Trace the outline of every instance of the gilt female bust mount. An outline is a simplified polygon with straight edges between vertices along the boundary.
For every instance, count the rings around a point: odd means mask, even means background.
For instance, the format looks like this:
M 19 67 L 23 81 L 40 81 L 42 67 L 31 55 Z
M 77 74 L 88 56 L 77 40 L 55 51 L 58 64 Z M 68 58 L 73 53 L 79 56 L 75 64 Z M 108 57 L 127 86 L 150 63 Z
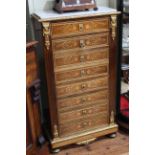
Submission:
M 71 11 L 82 11 L 92 9 L 97 10 L 96 1 L 94 0 L 56 0 L 54 9 L 60 13 Z

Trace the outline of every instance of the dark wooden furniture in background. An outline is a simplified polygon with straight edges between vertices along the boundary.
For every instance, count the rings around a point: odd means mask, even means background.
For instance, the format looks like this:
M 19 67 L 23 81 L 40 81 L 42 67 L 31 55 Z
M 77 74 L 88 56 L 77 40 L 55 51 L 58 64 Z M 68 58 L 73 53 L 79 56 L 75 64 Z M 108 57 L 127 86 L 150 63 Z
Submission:
M 34 46 L 39 42 L 35 41 L 31 41 L 26 44 L 26 154 L 29 155 L 38 155 L 38 146 L 45 142 L 45 140 L 42 134 L 41 124 L 40 109 L 40 82 L 38 72 L 38 67 L 35 48 Z
M 118 128 L 117 124 L 115 123 L 116 87 L 116 60 L 117 34 L 116 30 L 117 24 L 117 14 L 120 14 L 115 9 L 103 8 L 102 7 L 97 10 L 90 13 L 82 15 L 77 13 L 70 14 L 67 17 L 67 14 L 61 15 L 51 11 L 51 18 L 49 12 L 46 19 L 45 17 L 46 12 L 38 14 L 34 14 L 35 22 L 41 22 L 43 39 L 41 43 L 44 45 L 44 51 L 45 65 L 48 89 L 50 120 L 51 147 L 54 149 L 73 143 L 80 144 L 84 144 L 94 140 L 99 137 L 105 135 L 116 133 Z M 44 18 L 41 17 L 42 14 Z
M 127 117 L 123 115 L 122 116 L 121 109 L 121 105 L 120 98 L 121 100 L 121 95 L 126 96 L 129 101 L 129 88 L 128 91 L 125 93 L 121 94 L 121 86 L 122 88 L 121 80 L 125 81 L 125 83 L 129 84 L 129 43 L 124 46 L 123 36 L 126 36 L 125 39 L 127 39 L 126 43 L 128 41 L 127 37 L 129 37 L 129 33 L 127 33 L 127 28 L 129 31 L 129 0 L 118 0 L 117 3 L 117 10 L 122 12 L 122 13 L 119 17 L 118 24 L 119 28 L 118 30 L 119 35 L 118 42 L 119 40 L 118 53 L 118 62 L 117 67 L 118 71 L 117 94 L 117 123 L 118 123 L 120 128 L 123 129 L 125 129 L 128 133 L 129 129 L 129 116 Z M 126 24 L 126 27 L 122 26 L 125 24 Z M 126 68 L 124 67 L 122 66 L 126 66 Z M 129 108 L 128 111 L 129 113 Z

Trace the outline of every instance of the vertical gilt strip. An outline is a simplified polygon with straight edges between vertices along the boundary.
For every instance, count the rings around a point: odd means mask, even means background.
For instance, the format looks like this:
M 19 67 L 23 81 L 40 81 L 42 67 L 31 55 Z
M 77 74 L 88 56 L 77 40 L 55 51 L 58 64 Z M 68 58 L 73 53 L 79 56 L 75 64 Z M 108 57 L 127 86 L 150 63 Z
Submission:
M 42 23 L 43 27 L 43 31 L 44 43 L 46 50 L 49 50 L 50 48 L 50 23 L 48 22 L 44 22 Z
M 114 123 L 114 111 L 111 111 L 110 120 L 110 125 L 113 125 Z
M 115 15 L 111 15 L 111 22 L 112 36 L 113 41 L 114 40 L 116 36 L 116 32 L 117 22 L 117 16 Z
M 58 137 L 58 132 L 57 125 L 54 125 L 54 134 L 53 132 L 54 138 L 56 138 Z

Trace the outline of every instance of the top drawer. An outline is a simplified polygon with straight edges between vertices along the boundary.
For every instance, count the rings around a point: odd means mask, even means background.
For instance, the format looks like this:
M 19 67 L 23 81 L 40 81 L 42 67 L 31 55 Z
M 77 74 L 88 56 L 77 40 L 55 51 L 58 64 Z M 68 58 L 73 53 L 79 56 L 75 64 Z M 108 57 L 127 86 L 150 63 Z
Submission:
M 108 17 L 103 17 L 105 18 L 101 18 L 86 20 L 72 21 L 68 22 L 54 23 L 51 25 L 51 34 L 52 38 L 62 37 L 67 36 L 71 36 L 85 34 L 96 32 L 105 32 L 109 30 L 109 21 Z

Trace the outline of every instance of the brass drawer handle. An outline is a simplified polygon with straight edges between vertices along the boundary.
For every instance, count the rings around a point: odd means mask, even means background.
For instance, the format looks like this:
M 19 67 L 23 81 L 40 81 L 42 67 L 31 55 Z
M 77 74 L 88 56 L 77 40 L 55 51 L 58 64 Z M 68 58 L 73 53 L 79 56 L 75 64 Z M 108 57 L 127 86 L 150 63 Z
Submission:
M 80 40 L 80 47 L 83 48 L 85 47 L 85 43 L 84 40 Z
M 66 87 L 65 92 L 68 93 L 72 90 L 71 89 L 70 87 Z
M 84 103 L 88 100 L 86 98 L 82 98 L 81 101 L 83 103 Z
M 82 89 L 86 89 L 87 85 L 86 84 L 82 84 L 81 87 Z
M 82 125 L 84 127 L 88 126 L 88 122 L 83 122 Z
M 83 24 L 79 24 L 79 30 L 82 31 L 83 31 Z
M 84 115 L 87 114 L 87 110 L 82 110 L 82 114 Z
M 84 62 L 85 61 L 85 57 L 86 56 L 82 55 L 80 57 L 80 62 Z

